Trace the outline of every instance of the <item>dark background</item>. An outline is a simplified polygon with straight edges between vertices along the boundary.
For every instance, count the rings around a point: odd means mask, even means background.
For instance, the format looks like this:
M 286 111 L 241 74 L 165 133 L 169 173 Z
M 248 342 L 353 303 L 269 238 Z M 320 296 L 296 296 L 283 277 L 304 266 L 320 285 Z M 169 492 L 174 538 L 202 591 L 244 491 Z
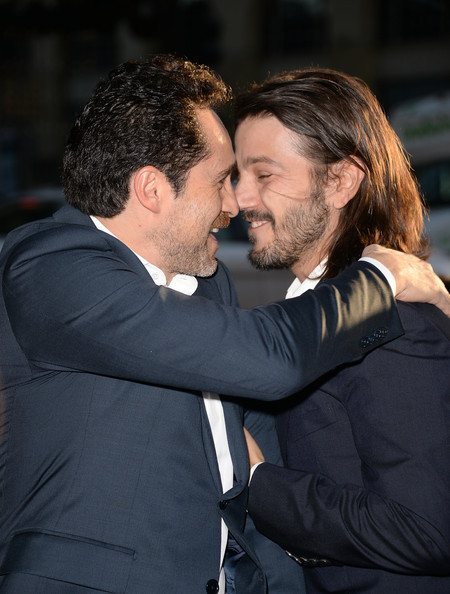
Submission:
M 400 102 L 434 93 L 450 92 L 450 2 L 445 0 L 54 0 L 0 0 L 0 119 L 0 191 L 4 193 L 45 184 L 59 184 L 60 161 L 68 131 L 75 116 L 91 92 L 98 79 L 123 60 L 159 52 L 174 52 L 211 65 L 238 91 L 250 80 L 260 80 L 271 72 L 312 64 L 338 68 L 365 79 L 375 92 L 389 114 Z
M 0 0 L 0 245 L 5 233 L 16 225 L 51 212 L 61 200 L 60 180 L 62 155 L 70 127 L 100 78 L 121 62 L 161 52 L 172 52 L 212 66 L 236 92 L 272 73 L 308 65 L 336 68 L 364 79 L 374 91 L 409 153 L 430 212 L 426 225 L 433 247 L 431 262 L 439 275 L 450 282 L 450 0 Z M 239 219 L 234 219 L 228 239 L 246 240 L 246 229 L 238 228 Z M 255 274 L 246 263 L 240 276 L 253 287 Z M 232 109 L 224 115 L 225 123 L 233 135 Z M 272 278 L 264 274 L 267 294 L 272 298 Z M 238 268 L 233 261 L 229 263 L 236 277 Z M 226 260 L 226 250 L 221 248 L 220 256 Z

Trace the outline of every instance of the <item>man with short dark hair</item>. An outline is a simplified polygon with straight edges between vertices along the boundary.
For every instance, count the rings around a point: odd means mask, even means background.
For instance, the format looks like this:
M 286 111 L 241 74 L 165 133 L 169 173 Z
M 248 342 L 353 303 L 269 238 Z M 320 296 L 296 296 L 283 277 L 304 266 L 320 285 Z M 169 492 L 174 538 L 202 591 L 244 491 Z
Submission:
M 250 461 L 253 469 L 248 508 L 258 529 L 290 552 L 304 568 L 307 593 L 339 592 L 381 594 L 442 593 L 450 591 L 450 460 L 449 456 L 450 348 L 450 320 L 430 304 L 399 303 L 399 311 L 406 334 L 368 354 L 362 361 L 336 369 L 303 391 L 278 405 L 277 428 L 286 469 L 265 462 L 253 439 L 248 435 Z M 367 245 L 375 243 L 424 258 L 428 247 L 423 235 L 423 207 L 416 182 L 403 149 L 374 95 L 362 81 L 335 70 L 307 68 L 272 77 L 237 100 L 235 145 L 239 178 L 235 191 L 244 218 L 250 223 L 251 260 L 259 269 L 290 268 L 296 277 L 286 297 L 296 297 L 341 273 L 357 260 Z M 382 328 L 364 342 L 368 345 L 385 332 Z
M 214 259 L 218 243 L 212 234 L 239 211 L 229 177 L 235 160 L 229 135 L 214 110 L 229 98 L 229 90 L 211 70 L 184 60 L 161 56 L 148 61 L 128 62 L 118 67 L 97 87 L 71 131 L 64 158 L 64 187 L 68 205 L 49 218 L 17 229 L 7 238 L 1 253 L 0 354 L 4 407 L 1 453 L 0 586 L 2 593 L 78 594 L 95 591 L 130 594 L 223 592 L 236 590 L 248 594 L 285 593 L 301 587 L 297 567 L 280 548 L 258 534 L 246 514 L 249 469 L 242 424 L 248 422 L 273 462 L 280 462 L 269 418 L 244 410 L 230 395 L 266 400 L 282 398 L 345 361 L 360 358 L 367 350 L 360 340 L 385 327 L 375 346 L 402 334 L 391 289 L 380 271 L 370 263 L 360 262 L 340 278 L 308 296 L 253 311 L 240 311 L 227 270 Z M 415 258 L 384 253 L 385 261 L 395 273 L 404 258 L 413 263 L 415 279 L 423 268 Z M 447 297 L 433 275 L 428 276 L 436 291 L 426 289 L 423 294 L 448 306 Z M 398 292 L 407 286 L 403 277 L 395 274 Z

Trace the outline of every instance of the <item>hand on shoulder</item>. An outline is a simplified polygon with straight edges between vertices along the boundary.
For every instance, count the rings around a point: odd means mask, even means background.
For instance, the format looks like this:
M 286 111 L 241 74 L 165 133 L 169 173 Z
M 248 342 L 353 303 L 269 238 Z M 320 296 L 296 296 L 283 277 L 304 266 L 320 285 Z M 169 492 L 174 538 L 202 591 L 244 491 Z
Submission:
M 403 301 L 412 302 L 427 302 L 433 304 L 450 317 L 450 295 L 443 282 L 435 273 L 431 265 L 418 257 L 378 245 L 373 244 L 364 249 L 363 256 L 376 259 L 389 269 L 395 278 L 397 287 L 396 298 Z

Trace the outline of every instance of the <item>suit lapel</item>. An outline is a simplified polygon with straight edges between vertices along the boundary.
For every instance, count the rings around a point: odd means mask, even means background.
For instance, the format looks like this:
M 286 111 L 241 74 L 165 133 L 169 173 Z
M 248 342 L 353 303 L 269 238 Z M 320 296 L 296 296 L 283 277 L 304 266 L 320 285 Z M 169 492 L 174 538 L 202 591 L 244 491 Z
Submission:
M 248 469 L 245 442 L 242 430 L 243 420 L 242 407 L 232 401 L 222 400 L 222 404 L 224 412 L 228 442 L 233 465 L 235 480 L 241 483 L 247 481 Z M 205 450 L 214 480 L 221 490 L 221 486 L 220 475 L 211 431 L 203 399 L 201 399 L 202 423 L 204 434 L 209 436 L 209 440 L 204 440 Z M 222 302 L 222 297 L 213 276 L 211 279 L 199 279 L 198 288 L 194 295 L 199 295 L 213 300 Z
M 233 469 L 235 481 L 240 484 L 245 484 L 248 479 L 248 462 L 244 437 L 242 429 L 243 423 L 243 419 L 241 413 L 241 407 L 226 400 L 222 402 L 224 412 L 228 442 L 233 465 Z M 222 488 L 220 474 L 213 439 L 212 433 L 203 399 L 204 398 L 198 398 L 202 423 L 202 430 L 204 450 L 214 483 L 218 490 L 222 493 Z
M 243 410 L 241 406 L 232 401 L 222 400 L 227 430 L 227 435 L 233 466 L 235 481 L 242 484 L 248 482 L 248 459 L 247 450 L 243 433 Z
M 199 396 L 198 401 L 202 423 L 202 437 L 205 454 L 214 484 L 220 494 L 222 491 L 222 487 L 221 480 L 213 438 L 211 429 L 206 410 L 203 398 Z

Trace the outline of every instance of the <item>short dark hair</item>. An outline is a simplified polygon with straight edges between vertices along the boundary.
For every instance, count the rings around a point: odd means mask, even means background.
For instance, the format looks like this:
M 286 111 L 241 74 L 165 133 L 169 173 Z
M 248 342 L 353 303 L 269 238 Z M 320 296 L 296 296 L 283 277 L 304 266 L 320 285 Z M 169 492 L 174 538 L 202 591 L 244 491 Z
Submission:
M 236 126 L 245 119 L 273 115 L 284 125 L 299 136 L 299 153 L 312 162 L 315 181 L 328 179 L 331 165 L 348 159 L 364 170 L 365 176 L 355 197 L 342 209 L 338 226 L 329 249 L 326 277 L 334 276 L 347 265 L 359 258 L 364 247 L 373 242 L 425 258 L 428 254 L 428 243 L 423 237 L 423 203 L 408 157 L 375 96 L 362 80 L 335 70 L 320 68 L 305 68 L 275 75 L 236 98 L 235 113 Z
M 171 55 L 158 55 L 146 60 L 125 62 L 112 71 L 107 78 L 99 83 L 71 130 L 63 159 L 63 184 L 67 201 L 86 214 L 110 217 L 122 211 L 128 199 L 131 174 L 145 166 L 151 165 L 159 169 L 165 174 L 177 193 L 182 189 L 190 169 L 208 155 L 208 146 L 195 112 L 198 107 L 216 109 L 231 100 L 231 91 L 211 69 Z

